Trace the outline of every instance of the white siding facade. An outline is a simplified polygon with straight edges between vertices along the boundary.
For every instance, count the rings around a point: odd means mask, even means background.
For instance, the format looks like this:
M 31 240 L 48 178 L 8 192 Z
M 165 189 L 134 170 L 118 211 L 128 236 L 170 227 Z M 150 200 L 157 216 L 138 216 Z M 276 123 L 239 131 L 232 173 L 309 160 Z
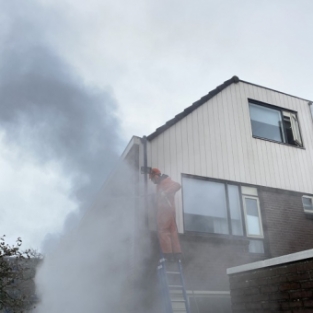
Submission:
M 211 99 L 156 137 L 148 143 L 148 166 L 157 167 L 164 173 L 168 174 L 175 180 L 181 182 L 181 174 L 189 174 L 250 184 L 296 191 L 313 194 L 313 124 L 308 101 L 240 81 L 232 84 Z M 253 138 L 250 119 L 248 99 L 256 100 L 290 110 L 297 111 L 304 148 L 296 147 L 260 139 Z M 180 192 L 177 197 L 177 221 L 180 233 L 182 230 L 182 201 Z

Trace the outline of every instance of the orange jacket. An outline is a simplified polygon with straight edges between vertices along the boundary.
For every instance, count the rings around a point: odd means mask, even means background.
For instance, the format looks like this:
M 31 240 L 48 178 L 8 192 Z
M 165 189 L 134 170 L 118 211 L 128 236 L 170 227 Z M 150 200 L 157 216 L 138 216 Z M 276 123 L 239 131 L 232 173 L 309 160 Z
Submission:
M 169 209 L 175 211 L 175 202 L 174 198 L 175 194 L 181 187 L 180 183 L 175 182 L 169 177 L 165 175 L 162 175 L 161 180 L 159 184 L 157 184 L 157 203 L 158 209 Z
M 166 254 L 171 253 L 181 253 L 181 249 L 179 239 L 176 222 L 175 215 L 175 203 L 174 198 L 175 194 L 181 187 L 180 183 L 175 182 L 170 178 L 166 175 L 162 175 L 161 179 L 157 185 L 157 216 L 158 234 L 160 245 L 162 252 Z

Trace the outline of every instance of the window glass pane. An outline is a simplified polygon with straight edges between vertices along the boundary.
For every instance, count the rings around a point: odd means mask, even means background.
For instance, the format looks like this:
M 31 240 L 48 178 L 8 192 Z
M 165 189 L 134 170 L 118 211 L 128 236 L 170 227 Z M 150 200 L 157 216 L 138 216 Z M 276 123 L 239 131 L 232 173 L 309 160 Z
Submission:
M 306 197 L 302 197 L 302 201 L 304 209 L 307 210 L 312 210 L 313 212 L 313 203 L 311 198 Z
M 258 204 L 256 199 L 246 198 L 245 197 L 246 210 L 247 230 L 247 235 L 262 235 L 262 233 L 260 227 L 260 220 L 258 210 Z
M 257 188 L 253 187 L 241 186 L 242 195 L 243 194 L 255 196 L 257 197 L 258 195 Z
M 299 125 L 296 114 L 291 114 L 291 125 L 293 137 L 294 141 L 292 142 L 299 146 L 302 146 L 302 142 L 299 127 Z
M 273 140 L 280 142 L 284 142 L 283 138 L 282 121 L 281 114 L 279 110 L 277 110 L 250 103 L 249 105 L 252 128 L 253 135 L 256 136 Z
M 228 226 L 226 202 L 225 185 L 221 183 L 183 177 L 183 190 L 184 212 L 184 219 L 185 229 L 188 231 L 194 231 L 214 233 L 225 234 L 229 234 Z
M 235 235 L 243 235 L 242 219 L 241 210 L 240 196 L 239 191 L 239 187 L 234 185 L 227 185 L 228 191 L 229 204 L 231 221 L 232 230 L 232 234 Z
M 284 127 L 286 135 L 286 142 L 290 144 L 294 144 L 294 138 L 291 124 L 290 113 L 286 116 L 287 113 L 283 112 L 283 117 Z
M 286 135 L 286 142 L 292 145 L 301 146 L 302 146 L 302 144 L 299 127 L 297 118 L 296 114 L 284 111 L 283 112 L 283 119 L 284 127 Z
M 264 253 L 264 248 L 263 241 L 261 240 L 250 240 L 249 243 L 249 252 L 252 253 Z
M 307 206 L 311 206 L 312 204 L 312 200 L 309 198 L 303 197 L 302 200 L 304 205 Z

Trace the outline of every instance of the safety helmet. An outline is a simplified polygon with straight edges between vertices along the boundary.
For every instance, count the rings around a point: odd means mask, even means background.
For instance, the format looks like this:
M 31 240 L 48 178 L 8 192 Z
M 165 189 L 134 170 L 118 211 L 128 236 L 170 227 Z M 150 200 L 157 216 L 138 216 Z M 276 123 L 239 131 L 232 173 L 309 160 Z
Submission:
M 156 176 L 158 175 L 159 177 L 161 174 L 161 173 L 159 169 L 157 168 L 152 168 L 150 172 L 149 177 L 151 179 Z

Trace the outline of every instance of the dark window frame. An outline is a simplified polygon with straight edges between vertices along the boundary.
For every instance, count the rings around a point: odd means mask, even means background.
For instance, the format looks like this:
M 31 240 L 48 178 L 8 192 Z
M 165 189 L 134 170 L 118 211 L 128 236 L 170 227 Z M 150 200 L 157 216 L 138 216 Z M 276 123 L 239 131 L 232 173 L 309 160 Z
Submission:
M 227 184 L 235 185 L 239 187 L 239 191 L 242 184 L 235 182 L 229 181 L 211 178 L 200 176 L 182 173 L 181 174 L 181 181 L 183 182 L 183 177 L 189 178 L 196 179 L 204 181 L 210 181 L 218 183 L 222 183 L 224 184 L 226 199 L 226 205 L 227 205 L 226 209 L 227 215 L 228 229 L 231 230 L 230 208 L 229 206 L 228 195 Z M 231 231 L 227 234 L 210 233 L 202 231 L 193 231 L 187 230 L 186 232 L 185 221 L 185 207 L 184 209 L 185 204 L 183 200 L 184 198 L 184 188 L 183 188 L 182 189 L 182 208 L 183 212 L 182 216 L 183 220 L 183 227 L 184 233 L 193 233 L 206 234 L 210 235 L 227 237 L 246 238 L 246 227 L 244 221 L 244 217 L 242 207 L 243 203 L 240 190 L 240 194 L 241 216 L 242 219 L 243 229 L 243 235 L 233 235 Z
M 207 234 L 217 236 L 244 238 L 258 239 L 259 238 L 247 237 L 247 233 L 245 219 L 244 211 L 243 196 L 249 196 L 242 193 L 241 187 L 249 187 L 258 189 L 257 185 L 251 185 L 244 183 L 239 183 L 234 181 L 218 179 L 214 178 L 200 176 L 189 174 L 181 173 L 181 181 L 183 182 L 183 177 L 190 178 L 205 181 L 210 181 L 224 184 L 225 192 L 226 195 L 227 213 L 228 224 L 230 224 L 228 228 L 231 229 L 231 220 L 229 203 L 228 198 L 228 194 L 227 185 L 234 185 L 239 188 L 240 196 L 240 210 L 242 222 L 243 230 L 243 235 L 233 235 L 231 231 L 229 234 L 223 234 L 211 233 L 200 231 L 193 231 L 185 230 L 185 216 L 184 218 L 185 211 L 185 207 L 184 209 L 185 204 L 183 200 L 184 198 L 184 188 L 182 188 L 182 208 L 183 212 L 182 216 L 184 233 L 194 233 Z M 264 234 L 263 219 L 261 218 L 262 222 L 263 236 Z M 261 206 L 259 203 L 260 207 L 260 214 L 262 214 Z M 261 238 L 264 239 L 264 236 Z
M 258 139 L 269 141 L 271 142 L 289 146 L 289 147 L 293 147 L 303 149 L 305 149 L 303 141 L 302 131 L 301 130 L 301 126 L 299 120 L 298 112 L 288 109 L 284 108 L 274 105 L 266 103 L 250 98 L 248 98 L 248 106 L 249 112 L 250 122 L 252 137 Z M 250 112 L 250 103 L 253 104 L 268 108 L 274 110 L 279 111 L 282 119 L 283 121 L 284 114 L 283 116 L 283 112 L 294 114 L 296 117 L 299 134 L 301 142 L 301 145 L 291 144 L 287 142 L 281 141 L 277 141 L 269 138 L 257 136 L 253 134 L 252 123 Z M 287 134 L 285 125 L 286 124 L 282 123 L 282 129 L 284 137 L 287 138 Z
M 258 192 L 258 186 L 244 183 L 239 183 L 234 181 L 226 180 L 194 175 L 190 174 L 181 173 L 182 191 L 182 210 L 183 232 L 185 234 L 190 234 L 212 238 L 222 238 L 245 240 L 257 240 L 262 241 L 264 248 L 264 253 L 249 253 L 264 255 L 266 251 L 265 243 L 266 237 L 263 219 L 262 217 L 261 200 L 259 196 L 256 197 L 259 199 L 259 210 L 261 217 L 262 237 L 255 237 L 247 236 L 246 223 L 244 209 L 243 197 L 248 195 L 243 193 L 241 187 L 245 187 L 256 188 Z M 228 198 L 228 194 L 227 185 L 236 185 L 239 189 L 240 197 L 240 211 L 243 230 L 243 235 L 235 235 L 231 233 L 227 234 L 210 233 L 202 231 L 194 231 L 186 230 L 185 223 L 185 209 L 183 181 L 183 177 L 206 181 L 210 181 L 224 184 L 226 194 L 227 214 L 227 222 L 231 230 L 231 220 L 229 203 Z

